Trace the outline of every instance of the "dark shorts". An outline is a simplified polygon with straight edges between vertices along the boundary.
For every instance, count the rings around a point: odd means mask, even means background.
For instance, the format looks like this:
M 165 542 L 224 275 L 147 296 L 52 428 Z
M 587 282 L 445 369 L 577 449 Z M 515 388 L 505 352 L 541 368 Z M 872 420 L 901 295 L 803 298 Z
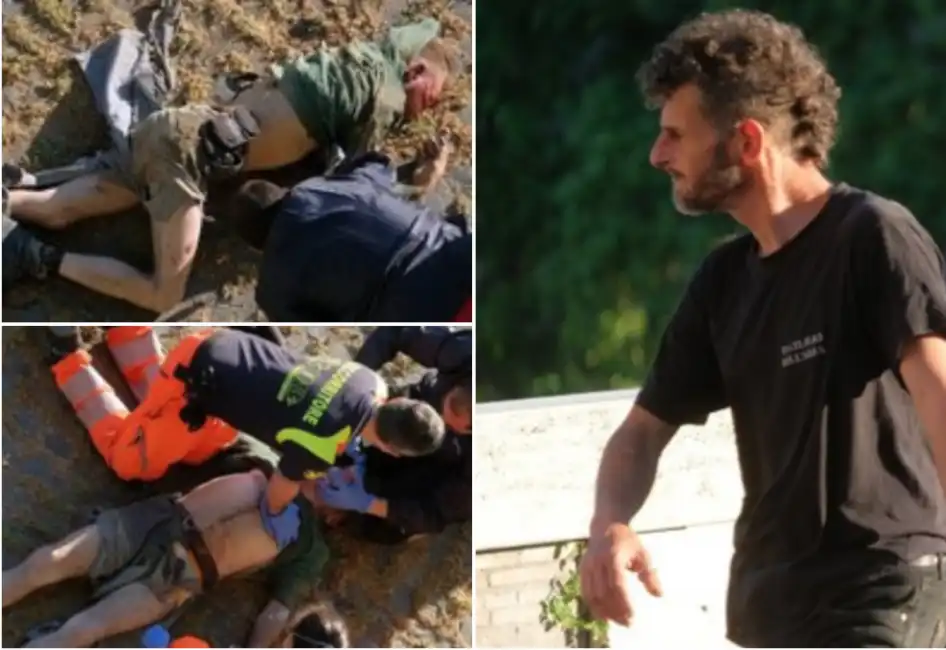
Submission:
M 101 599 L 132 583 L 143 583 L 160 599 L 164 599 L 173 591 L 184 590 L 196 595 L 201 589 L 200 577 L 184 543 L 184 528 L 186 513 L 173 497 L 159 496 L 101 513 L 95 523 L 100 535 L 99 552 L 90 570 L 90 577 L 95 585 L 95 599 Z
M 771 582 L 766 594 L 758 593 L 756 605 L 746 607 L 742 614 L 730 617 L 730 636 L 734 642 L 751 647 L 895 647 L 946 648 L 946 554 L 926 557 L 924 565 L 914 566 L 895 561 L 877 563 L 868 559 L 839 560 L 815 572 L 808 572 L 803 580 L 790 577 Z

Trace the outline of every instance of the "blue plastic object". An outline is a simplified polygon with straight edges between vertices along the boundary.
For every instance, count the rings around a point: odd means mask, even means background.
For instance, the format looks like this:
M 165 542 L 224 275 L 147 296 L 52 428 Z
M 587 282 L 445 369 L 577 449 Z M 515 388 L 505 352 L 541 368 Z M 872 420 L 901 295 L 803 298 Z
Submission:
M 171 635 L 162 625 L 153 625 L 145 630 L 142 636 L 142 641 L 145 648 L 169 648 L 171 641 Z

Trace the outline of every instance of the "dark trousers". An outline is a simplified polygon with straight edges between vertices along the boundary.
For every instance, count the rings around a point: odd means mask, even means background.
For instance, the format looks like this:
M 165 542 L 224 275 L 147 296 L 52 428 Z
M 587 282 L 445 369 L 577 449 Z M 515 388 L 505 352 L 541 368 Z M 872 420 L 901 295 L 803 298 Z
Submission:
M 749 578 L 739 585 L 731 584 L 730 605 L 730 636 L 734 642 L 747 647 L 821 647 L 876 648 L 889 647 L 946 648 L 946 554 L 927 557 L 921 567 L 890 560 L 878 562 L 876 556 L 826 562 L 816 569 L 809 568 L 764 578 L 767 588 L 757 578 Z

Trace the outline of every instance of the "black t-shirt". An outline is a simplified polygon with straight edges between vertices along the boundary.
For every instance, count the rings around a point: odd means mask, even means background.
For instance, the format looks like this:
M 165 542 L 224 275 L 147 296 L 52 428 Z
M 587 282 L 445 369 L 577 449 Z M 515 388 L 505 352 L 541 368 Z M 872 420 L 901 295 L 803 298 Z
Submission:
M 761 594 L 799 571 L 861 549 L 888 551 L 907 561 L 931 552 L 946 552 L 946 501 L 921 424 L 898 372 L 903 346 L 916 336 L 932 333 L 946 334 L 946 285 L 942 253 L 908 210 L 892 201 L 842 184 L 836 187 L 823 212 L 782 249 L 762 259 L 750 234 L 728 243 L 713 252 L 697 272 L 663 338 L 655 363 L 637 402 L 668 424 L 703 423 L 711 411 L 731 407 L 746 498 L 736 525 L 730 608 L 742 582 L 755 584 L 761 592 L 743 593 L 746 608 Z
M 254 335 L 231 330 L 219 330 L 200 346 L 190 366 L 192 373 L 208 376 L 208 386 L 201 391 L 200 406 L 206 414 L 218 417 L 247 434 L 271 446 L 282 454 L 278 470 L 289 479 L 300 480 L 329 468 L 351 437 L 358 434 L 371 417 L 377 399 L 385 395 L 387 387 L 376 373 L 358 363 L 303 357 Z
M 468 231 L 401 197 L 395 189 L 393 172 L 385 159 L 371 159 L 348 173 L 327 178 L 316 177 L 294 186 L 281 204 L 266 243 L 256 295 L 260 307 L 272 321 L 451 321 L 472 293 L 472 236 Z

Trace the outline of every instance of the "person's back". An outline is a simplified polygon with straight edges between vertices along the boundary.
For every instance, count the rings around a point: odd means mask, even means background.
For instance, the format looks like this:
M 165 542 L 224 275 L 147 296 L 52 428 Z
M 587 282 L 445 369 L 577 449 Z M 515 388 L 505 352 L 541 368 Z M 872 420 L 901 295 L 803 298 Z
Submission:
M 326 178 L 312 178 L 294 187 L 280 202 L 266 240 L 256 299 L 271 320 L 368 320 L 420 320 L 449 321 L 472 292 L 472 246 L 470 235 L 454 224 L 399 196 L 388 161 L 380 157 L 369 157 L 349 171 Z
M 303 426 L 330 436 L 346 425 L 356 430 L 370 418 L 380 381 L 374 372 L 356 363 L 324 358 L 307 358 L 252 334 L 222 328 L 200 345 L 188 369 L 197 413 L 218 417 L 238 429 L 271 446 L 277 446 L 277 437 Z M 281 468 L 289 461 L 284 449 Z
M 390 322 L 409 320 L 419 322 L 442 322 L 453 321 L 463 305 L 472 295 L 473 241 L 472 232 L 466 223 L 460 224 L 455 220 L 447 221 L 429 212 L 425 212 L 419 218 L 415 231 L 423 234 L 422 243 L 416 255 L 405 266 L 402 274 L 395 274 L 378 300 L 375 308 L 369 316 L 371 320 Z
M 428 403 L 439 411 L 448 427 L 458 432 L 469 432 L 472 426 L 472 384 L 473 342 L 471 329 L 434 326 L 392 326 L 376 329 L 369 334 L 354 359 L 375 371 L 391 360 L 400 352 L 411 358 L 420 365 L 430 369 L 419 378 L 406 384 L 389 387 L 389 394 L 402 394 Z

